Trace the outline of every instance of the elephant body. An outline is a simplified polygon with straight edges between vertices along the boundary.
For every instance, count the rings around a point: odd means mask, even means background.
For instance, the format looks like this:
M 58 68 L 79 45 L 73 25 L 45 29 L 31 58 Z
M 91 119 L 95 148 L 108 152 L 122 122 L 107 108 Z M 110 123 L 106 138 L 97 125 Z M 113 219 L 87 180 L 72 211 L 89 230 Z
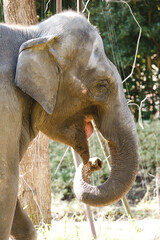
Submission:
M 88 138 L 92 129 L 90 120 L 94 119 L 97 127 L 109 143 L 112 159 L 112 167 L 111 176 L 105 184 L 95 187 L 84 181 L 80 169 L 75 178 L 75 192 L 78 198 L 89 205 L 100 206 L 110 204 L 120 199 L 129 190 L 133 183 L 136 175 L 138 164 L 138 152 L 136 131 L 133 119 L 129 110 L 124 96 L 121 79 L 115 67 L 105 55 L 102 41 L 96 29 L 81 15 L 71 12 L 65 12 L 54 16 L 37 25 L 31 27 L 11 26 L 3 24 L 0 25 L 0 136 L 0 212 L 0 240 L 8 240 L 10 234 L 17 240 L 36 240 L 36 234 L 33 225 L 17 200 L 18 190 L 18 165 L 30 143 L 40 131 L 52 139 L 66 144 L 74 148 L 81 156 L 84 164 L 88 163 L 89 157 Z
M 19 49 L 22 43 L 28 39 L 28 36 L 22 28 L 4 25 L 0 25 L 0 114 L 1 118 L 0 123 L 0 143 L 1 147 L 0 154 L 0 191 L 1 195 L 0 200 L 0 207 L 1 211 L 0 218 L 0 239 L 4 240 L 8 240 L 12 224 L 18 226 L 15 228 L 19 228 L 20 222 L 23 221 L 24 227 L 21 227 L 17 239 L 36 239 L 35 231 L 32 224 L 20 205 L 19 201 L 17 201 L 18 187 L 18 181 L 19 169 L 18 171 L 19 162 L 33 137 L 31 132 L 31 128 L 29 118 L 30 106 L 32 101 L 30 97 L 25 94 L 15 86 L 15 82 L 14 82 Z M 30 238 L 30 230 L 28 231 L 31 227 L 34 237 L 35 238 Z M 14 232 L 14 227 L 12 227 L 12 232 L 14 236 L 17 236 Z M 25 225 L 27 221 L 29 224 L 25 231 Z M 21 216 L 18 221 L 17 215 Z M 17 211 L 14 211 L 16 207 Z M 23 214 L 19 214 L 20 211 Z M 14 216 L 14 222 L 12 221 Z

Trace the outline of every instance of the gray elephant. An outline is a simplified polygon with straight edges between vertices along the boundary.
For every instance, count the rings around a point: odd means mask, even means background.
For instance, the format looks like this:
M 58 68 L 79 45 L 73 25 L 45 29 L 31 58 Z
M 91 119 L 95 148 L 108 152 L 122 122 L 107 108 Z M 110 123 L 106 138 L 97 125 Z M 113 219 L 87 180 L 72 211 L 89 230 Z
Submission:
M 82 166 L 77 172 L 75 179 L 75 191 L 79 199 L 89 205 L 100 206 L 107 205 L 119 200 L 122 196 L 128 192 L 134 182 L 138 166 L 138 157 L 137 136 L 134 121 L 126 102 L 124 95 L 120 76 L 116 68 L 105 55 L 102 41 L 96 29 L 82 16 L 73 12 L 65 12 L 54 16 L 35 26 L 28 27 L 0 25 L 0 140 L 0 240 L 8 240 L 10 234 L 17 240 L 36 240 L 36 233 L 32 223 L 23 210 L 17 197 L 18 191 L 18 171 L 19 163 L 30 143 L 40 131 L 52 139 L 66 144 L 74 148 L 83 160 L 83 164 L 87 166 L 89 159 L 89 149 L 87 139 L 92 131 L 91 119 L 94 119 L 97 127 L 105 139 L 108 141 L 112 158 L 112 168 L 110 177 L 105 183 L 99 186 L 92 186 L 83 179 Z

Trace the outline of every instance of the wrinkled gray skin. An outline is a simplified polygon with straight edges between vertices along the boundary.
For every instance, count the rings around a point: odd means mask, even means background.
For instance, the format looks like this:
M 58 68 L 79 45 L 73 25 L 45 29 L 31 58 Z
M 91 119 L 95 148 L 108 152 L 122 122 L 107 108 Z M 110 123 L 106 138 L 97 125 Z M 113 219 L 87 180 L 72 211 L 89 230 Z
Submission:
M 39 130 L 54 140 L 60 141 L 74 148 L 81 156 L 85 165 L 89 159 L 89 152 L 85 129 L 86 122 L 93 119 L 104 138 L 108 141 L 112 157 L 112 169 L 110 178 L 102 185 L 97 187 L 90 185 L 83 180 L 80 167 L 75 178 L 75 191 L 79 199 L 90 205 L 99 206 L 110 204 L 118 200 L 129 190 L 133 183 L 137 171 L 138 163 L 137 137 L 134 122 L 126 102 L 124 95 L 120 76 L 115 67 L 105 55 L 102 41 L 97 31 L 88 22 L 84 17 L 72 12 L 66 12 L 52 17 L 45 21 L 35 26 L 29 27 L 23 27 L 0 25 L 0 139 L 0 240 L 8 240 L 10 233 L 18 240 L 31 240 L 36 239 L 36 235 L 33 225 L 25 213 L 17 200 L 18 188 L 18 168 L 19 162 L 27 149 L 31 140 L 35 138 Z

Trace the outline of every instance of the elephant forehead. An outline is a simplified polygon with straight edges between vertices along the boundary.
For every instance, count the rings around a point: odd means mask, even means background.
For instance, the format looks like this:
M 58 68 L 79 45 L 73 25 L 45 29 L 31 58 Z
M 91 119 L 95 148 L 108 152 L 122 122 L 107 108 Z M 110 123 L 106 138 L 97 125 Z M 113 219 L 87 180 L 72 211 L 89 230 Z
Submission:
M 115 79 L 116 77 L 116 73 L 114 64 L 109 60 L 105 54 L 102 40 L 101 40 L 100 36 L 94 41 L 93 46 L 93 48 L 92 49 L 86 65 L 86 70 L 92 72 L 94 72 L 94 78 L 99 79 L 106 79 L 104 78 L 111 79 Z
M 89 70 L 99 67 L 102 72 L 105 71 L 106 65 L 106 58 L 107 60 L 104 50 L 103 43 L 99 35 L 97 33 L 97 35 L 93 43 L 92 48 L 91 50 L 89 59 L 87 65 L 87 69 Z

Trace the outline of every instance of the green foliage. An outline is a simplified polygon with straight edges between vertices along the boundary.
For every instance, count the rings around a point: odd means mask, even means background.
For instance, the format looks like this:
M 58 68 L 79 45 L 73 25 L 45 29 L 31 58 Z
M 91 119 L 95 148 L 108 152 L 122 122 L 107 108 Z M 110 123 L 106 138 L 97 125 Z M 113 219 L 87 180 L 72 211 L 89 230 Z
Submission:
M 4 22 L 4 18 L 3 9 L 3 2 L 4 1 L 0 0 L 0 22 Z
M 142 130 L 138 125 L 137 128 L 139 139 L 139 143 L 140 161 L 140 169 L 143 169 L 143 171 L 145 170 L 146 172 L 155 175 L 156 173 L 156 167 L 160 167 L 160 123 L 159 121 L 155 121 L 151 122 L 145 122 L 144 125 L 144 130 Z
M 57 169 L 58 165 L 62 158 L 67 148 L 67 146 L 63 145 L 63 144 L 51 141 L 50 144 L 50 149 L 49 147 L 50 155 L 49 153 L 50 159 L 51 176 L 52 182 L 52 188 L 54 193 L 58 194 L 58 197 L 62 199 L 66 199 L 67 198 L 68 200 L 73 197 L 72 184 L 73 186 L 73 179 L 75 172 L 75 170 L 72 157 L 71 150 L 69 150 L 65 156 L 59 169 Z M 56 172 L 57 170 L 57 174 Z
M 140 104 L 147 94 L 150 100 L 145 102 L 146 108 L 144 113 L 143 111 L 143 116 L 145 119 L 149 119 L 158 111 L 160 98 L 160 53 L 159 55 L 160 43 L 160 3 L 155 0 L 151 1 L 147 0 L 137 1 L 134 0 L 129 3 L 136 18 L 142 28 L 142 34 L 138 54 L 136 61 L 137 61 L 133 76 L 124 84 L 125 91 L 127 99 L 131 99 L 135 103 Z M 132 16 L 126 4 L 122 3 L 106 3 L 105 1 L 97 0 L 99 1 L 91 0 L 88 6 L 90 13 L 90 21 L 97 26 L 103 39 L 105 50 L 108 56 L 114 63 L 117 67 L 123 79 L 129 75 L 131 71 L 139 32 L 139 29 Z M 138 119 L 138 110 L 132 107 L 132 110 L 135 115 L 136 119 Z

